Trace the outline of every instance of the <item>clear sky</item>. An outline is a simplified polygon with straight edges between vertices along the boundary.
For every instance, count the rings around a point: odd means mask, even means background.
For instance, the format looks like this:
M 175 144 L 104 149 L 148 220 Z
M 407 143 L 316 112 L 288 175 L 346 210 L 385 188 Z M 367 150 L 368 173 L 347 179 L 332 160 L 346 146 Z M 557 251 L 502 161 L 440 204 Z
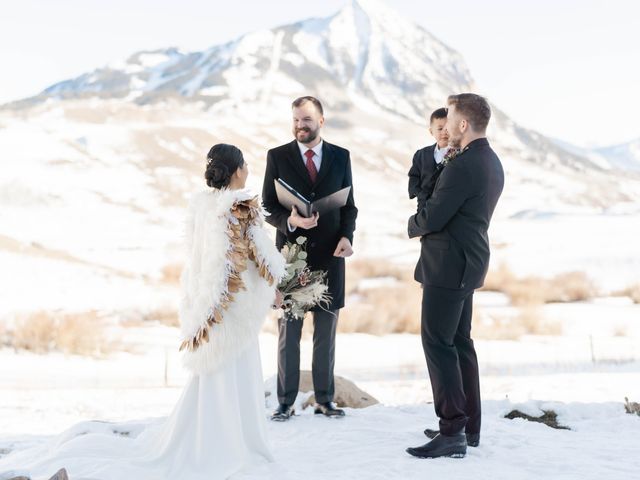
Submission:
M 518 122 L 548 135 L 584 146 L 609 145 L 640 137 L 640 91 L 640 2 L 632 0 L 541 0 L 519 1 L 497 0 L 458 0 L 450 2 L 426 0 L 386 0 L 387 4 L 425 27 L 445 43 L 463 54 L 480 91 Z M 140 50 L 176 46 L 189 50 L 199 50 L 234 38 L 249 31 L 276 26 L 315 16 L 328 16 L 341 8 L 347 0 L 325 0 L 314 3 L 288 0 L 249 1 L 241 0 L 108 0 L 8 0 L 3 3 L 0 19 L 0 102 L 29 96 L 58 81 L 75 76 Z

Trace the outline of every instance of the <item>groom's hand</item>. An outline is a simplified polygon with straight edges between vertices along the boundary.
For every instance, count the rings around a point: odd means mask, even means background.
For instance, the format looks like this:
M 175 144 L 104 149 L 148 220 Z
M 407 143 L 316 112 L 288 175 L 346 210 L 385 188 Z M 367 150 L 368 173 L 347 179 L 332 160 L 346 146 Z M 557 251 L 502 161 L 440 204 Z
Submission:
M 336 257 L 350 257 L 353 253 L 352 246 L 348 238 L 342 237 L 338 243 L 335 251 L 333 255 Z
M 312 217 L 308 218 L 302 217 L 298 212 L 295 206 L 292 206 L 292 210 L 288 220 L 289 225 L 294 229 L 299 227 L 303 229 L 309 229 L 314 228 L 317 226 L 319 215 L 316 211 Z

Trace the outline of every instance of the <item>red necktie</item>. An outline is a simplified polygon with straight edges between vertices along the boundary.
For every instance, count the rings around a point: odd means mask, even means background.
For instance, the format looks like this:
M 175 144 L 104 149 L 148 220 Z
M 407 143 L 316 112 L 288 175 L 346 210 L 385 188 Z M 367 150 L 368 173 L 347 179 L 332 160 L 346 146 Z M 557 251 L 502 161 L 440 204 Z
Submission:
M 309 149 L 303 154 L 307 157 L 306 163 L 306 167 L 308 171 L 312 183 L 315 183 L 317 176 L 318 172 L 315 164 L 312 159 L 314 155 L 313 150 Z

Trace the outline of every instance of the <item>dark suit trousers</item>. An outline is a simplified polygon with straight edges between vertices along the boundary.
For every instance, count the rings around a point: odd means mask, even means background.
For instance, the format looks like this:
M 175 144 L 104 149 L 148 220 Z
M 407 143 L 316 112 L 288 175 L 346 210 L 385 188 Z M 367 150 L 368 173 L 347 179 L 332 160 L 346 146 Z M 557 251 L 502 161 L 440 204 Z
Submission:
M 435 287 L 425 286 L 423 290 L 421 335 L 433 393 L 435 410 L 440 420 L 440 432 L 446 435 L 456 433 L 466 428 L 466 433 L 480 433 L 481 410 L 478 363 L 473 341 L 470 336 L 471 330 L 473 291 L 464 291 Z
M 335 342 L 339 310 L 328 312 L 322 311 L 312 312 L 314 325 L 313 344 L 312 375 L 316 402 L 321 403 L 333 401 L 335 391 L 334 378 L 335 354 Z M 300 371 L 300 343 L 303 320 L 290 320 L 282 316 L 279 321 L 278 372 L 277 392 L 279 403 L 293 405 L 299 389 Z

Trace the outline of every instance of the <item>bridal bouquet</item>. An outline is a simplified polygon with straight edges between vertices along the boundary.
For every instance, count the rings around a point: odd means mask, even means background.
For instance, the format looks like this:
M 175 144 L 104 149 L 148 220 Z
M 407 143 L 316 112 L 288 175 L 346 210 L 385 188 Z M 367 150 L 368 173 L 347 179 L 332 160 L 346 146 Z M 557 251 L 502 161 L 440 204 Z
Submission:
M 287 263 L 285 275 L 277 287 L 283 295 L 283 310 L 292 317 L 303 318 L 306 311 L 317 305 L 328 304 L 331 298 L 329 294 L 325 271 L 317 270 L 311 271 L 307 264 L 306 237 L 298 237 L 296 243 L 288 243 L 282 248 L 281 252 Z

